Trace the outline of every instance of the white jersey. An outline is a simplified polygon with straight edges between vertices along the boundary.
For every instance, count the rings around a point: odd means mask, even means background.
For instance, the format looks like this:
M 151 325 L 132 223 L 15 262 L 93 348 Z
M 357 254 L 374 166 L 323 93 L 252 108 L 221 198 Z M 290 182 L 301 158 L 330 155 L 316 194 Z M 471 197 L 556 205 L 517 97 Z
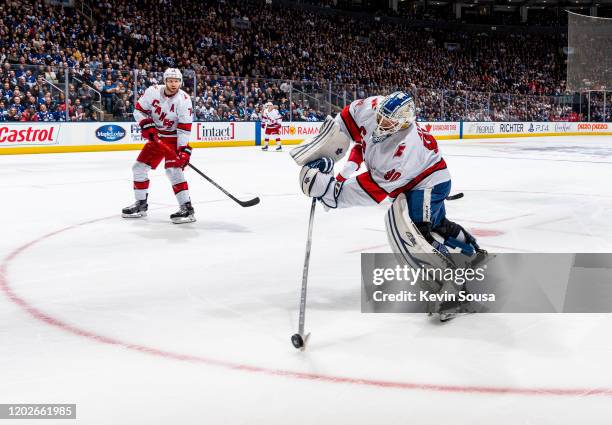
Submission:
M 451 180 L 444 160 L 441 155 L 435 138 L 416 123 L 389 136 L 384 140 L 374 143 L 372 134 L 377 126 L 375 109 L 378 103 L 382 101 L 382 95 L 354 101 L 335 118 L 342 132 L 356 142 L 361 142 L 363 150 L 363 159 L 367 167 L 368 171 L 346 180 L 342 187 L 325 196 L 323 201 L 330 206 L 339 208 L 383 202 L 386 197 L 394 198 L 403 192 L 430 188 L 437 184 Z M 334 196 L 335 200 L 326 198 Z
M 268 128 L 273 129 L 280 128 L 282 123 L 282 116 L 276 108 L 274 108 L 270 111 L 264 110 L 262 117 L 262 123 Z
M 140 124 L 145 118 L 152 118 L 158 131 L 159 139 L 172 142 L 176 141 L 178 146 L 186 146 L 189 142 L 193 117 L 193 109 L 191 98 L 183 90 L 179 90 L 173 97 L 167 97 L 164 93 L 165 85 L 155 85 L 148 88 L 138 100 L 135 106 L 134 115 L 135 120 Z

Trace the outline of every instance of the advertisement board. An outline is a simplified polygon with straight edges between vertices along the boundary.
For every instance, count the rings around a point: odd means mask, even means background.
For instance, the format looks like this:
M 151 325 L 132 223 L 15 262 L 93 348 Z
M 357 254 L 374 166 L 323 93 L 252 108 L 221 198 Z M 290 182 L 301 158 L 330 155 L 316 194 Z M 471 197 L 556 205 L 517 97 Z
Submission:
M 489 138 L 531 137 L 591 135 L 612 135 L 612 123 L 557 122 L 462 122 L 462 139 Z
M 39 123 L 0 123 L 0 154 L 102 151 L 141 149 L 143 142 L 139 126 L 135 122 Z M 419 126 L 439 140 L 450 139 L 492 139 L 522 137 L 574 136 L 593 135 L 612 135 L 612 123 L 572 122 L 418 122 Z M 265 136 L 259 122 L 193 122 L 190 144 L 194 147 L 223 147 L 260 145 Z M 318 134 L 322 122 L 284 122 L 280 132 L 280 137 L 285 145 L 299 144 L 305 139 Z
M 435 138 L 440 140 L 455 139 L 460 139 L 460 130 L 461 122 L 418 122 L 418 125 L 427 132 L 434 136 Z
M 43 146 L 56 145 L 59 143 L 60 131 L 60 124 L 46 123 L 39 124 L 37 123 L 3 123 L 0 127 L 0 148 L 10 148 L 26 146 Z

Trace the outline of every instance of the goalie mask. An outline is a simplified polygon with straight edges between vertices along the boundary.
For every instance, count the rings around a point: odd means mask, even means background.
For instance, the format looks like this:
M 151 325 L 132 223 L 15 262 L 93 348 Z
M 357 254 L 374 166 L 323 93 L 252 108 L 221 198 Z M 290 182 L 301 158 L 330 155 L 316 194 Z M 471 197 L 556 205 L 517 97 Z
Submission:
M 376 109 L 376 114 L 377 126 L 373 134 L 373 140 L 375 143 L 380 141 L 402 129 L 407 128 L 416 120 L 415 103 L 411 94 L 407 92 L 397 91 L 385 97 L 378 105 Z
M 177 79 L 181 82 L 180 83 L 181 88 L 183 83 L 183 78 L 181 73 L 179 69 L 175 68 L 169 68 L 164 72 L 163 77 L 164 84 L 166 84 L 167 79 L 172 78 Z

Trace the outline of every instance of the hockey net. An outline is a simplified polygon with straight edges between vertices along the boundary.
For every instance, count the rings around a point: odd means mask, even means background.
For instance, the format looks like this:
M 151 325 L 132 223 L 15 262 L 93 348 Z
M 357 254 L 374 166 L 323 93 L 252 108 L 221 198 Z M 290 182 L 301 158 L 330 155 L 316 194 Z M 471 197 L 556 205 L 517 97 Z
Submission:
M 612 90 L 612 19 L 587 16 L 569 12 L 568 20 L 568 46 L 566 51 L 568 55 L 567 68 L 567 87 L 568 91 L 607 90 Z

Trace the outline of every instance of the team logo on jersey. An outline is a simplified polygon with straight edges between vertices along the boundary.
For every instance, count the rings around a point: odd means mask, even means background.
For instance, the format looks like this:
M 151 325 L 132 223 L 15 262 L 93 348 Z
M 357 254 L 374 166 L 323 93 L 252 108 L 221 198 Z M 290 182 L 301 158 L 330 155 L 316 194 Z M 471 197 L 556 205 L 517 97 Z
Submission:
M 122 139 L 126 136 L 126 131 L 120 126 L 112 124 L 108 125 L 105 125 L 97 129 L 95 133 L 97 138 L 102 141 L 107 142 L 114 142 Z
M 384 174 L 384 179 L 388 181 L 395 181 L 399 179 L 401 175 L 401 172 L 398 172 L 394 169 L 391 170 Z

